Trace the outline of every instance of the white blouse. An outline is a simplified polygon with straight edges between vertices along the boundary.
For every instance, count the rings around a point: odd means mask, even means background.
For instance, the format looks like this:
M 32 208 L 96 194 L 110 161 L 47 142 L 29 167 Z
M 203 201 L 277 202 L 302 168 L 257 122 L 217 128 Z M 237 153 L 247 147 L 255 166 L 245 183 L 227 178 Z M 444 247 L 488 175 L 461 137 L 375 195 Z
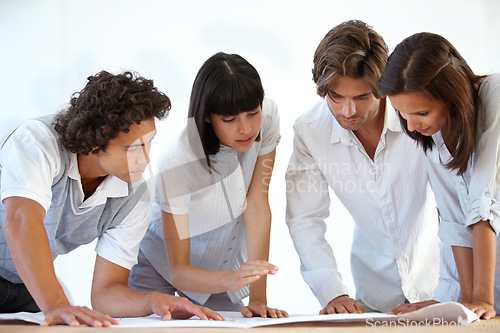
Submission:
M 479 92 L 479 108 L 477 128 L 479 139 L 471 161 L 465 173 L 457 176 L 457 170 L 451 170 L 444 167 L 452 157 L 445 144 L 440 131 L 432 136 L 436 147 L 427 152 L 431 185 L 434 191 L 440 214 L 440 221 L 439 234 L 442 241 L 447 244 L 453 246 L 472 247 L 472 241 L 471 226 L 482 220 L 489 220 L 492 227 L 497 235 L 497 245 L 495 283 L 495 311 L 500 314 L 500 244 L 498 237 L 500 230 L 500 74 L 494 74 L 487 77 L 481 85 Z M 458 282 L 458 275 L 454 274 L 455 278 Z
M 479 139 L 474 154 L 472 164 L 472 170 L 473 170 L 469 184 L 469 193 L 470 201 L 466 216 L 466 225 L 469 226 L 481 220 L 489 220 L 492 227 L 498 236 L 500 232 L 500 74 L 494 74 L 487 77 L 481 85 L 479 92 L 479 115 L 477 127 Z
M 168 265 L 162 233 L 161 210 L 174 214 L 188 214 L 189 220 L 188 233 L 180 233 L 181 238 L 190 237 L 190 258 L 192 266 L 209 270 L 237 270 L 247 259 L 246 247 L 242 214 L 245 208 L 246 195 L 251 181 L 257 158 L 273 151 L 279 143 L 279 118 L 276 104 L 271 100 L 265 98 L 262 109 L 262 121 L 259 141 L 255 141 L 249 151 L 241 152 L 229 147 L 222 146 L 217 154 L 210 157 L 211 171 L 206 168 L 206 160 L 193 119 L 189 119 L 187 126 L 176 139 L 171 141 L 163 150 L 158 160 L 158 172 L 156 182 L 156 203 L 153 207 L 149 229 L 141 246 L 145 255 L 154 267 L 167 281 L 171 282 L 168 270 Z M 228 295 L 234 303 L 249 295 L 247 287 L 235 293 L 228 291 Z M 210 295 L 182 292 L 202 305 Z M 190 138 L 191 133 L 197 134 Z

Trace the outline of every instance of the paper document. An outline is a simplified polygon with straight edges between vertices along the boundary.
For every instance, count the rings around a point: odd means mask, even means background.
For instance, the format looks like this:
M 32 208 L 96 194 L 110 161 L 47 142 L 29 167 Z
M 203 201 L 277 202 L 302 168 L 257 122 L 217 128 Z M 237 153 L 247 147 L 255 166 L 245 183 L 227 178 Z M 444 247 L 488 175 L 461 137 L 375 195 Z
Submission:
M 278 318 L 278 319 L 255 317 L 251 318 L 245 318 L 238 312 L 218 312 L 226 318 L 226 321 L 200 320 L 196 317 L 186 320 L 179 320 L 173 319 L 169 321 L 163 321 L 158 315 L 152 315 L 147 317 L 125 318 L 119 318 L 120 325 L 114 325 L 115 328 L 138 327 L 214 327 L 247 328 L 304 322 L 346 322 L 391 321 L 399 320 L 403 319 L 411 321 L 431 321 L 440 320 L 446 322 L 458 322 L 464 326 L 477 320 L 477 315 L 461 304 L 453 302 L 435 304 L 419 310 L 397 316 L 381 313 L 345 314 L 316 315 L 314 314 L 304 315 L 298 314 L 292 315 L 288 318 Z M 10 314 L 0 314 L 0 325 L 2 320 L 22 320 L 39 324 L 43 321 L 44 317 L 43 313 L 32 313 L 21 312 Z

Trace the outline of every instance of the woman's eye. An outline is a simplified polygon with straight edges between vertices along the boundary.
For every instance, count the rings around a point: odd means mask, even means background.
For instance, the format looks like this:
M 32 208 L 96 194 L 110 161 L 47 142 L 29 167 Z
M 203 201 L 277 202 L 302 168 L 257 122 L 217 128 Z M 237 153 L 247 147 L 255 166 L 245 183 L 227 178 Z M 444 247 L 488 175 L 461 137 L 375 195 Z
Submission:
M 232 118 L 228 119 L 223 119 L 224 122 L 228 122 L 228 123 L 233 121 L 234 119 L 235 118 Z

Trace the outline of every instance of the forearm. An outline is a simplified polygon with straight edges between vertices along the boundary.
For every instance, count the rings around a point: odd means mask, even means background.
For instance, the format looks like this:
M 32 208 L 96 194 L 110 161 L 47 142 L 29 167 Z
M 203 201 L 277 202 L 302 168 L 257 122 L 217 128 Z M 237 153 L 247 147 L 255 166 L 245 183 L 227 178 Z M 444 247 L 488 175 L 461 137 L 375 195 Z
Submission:
M 96 289 L 92 288 L 91 298 L 92 308 L 100 312 L 105 313 L 113 317 L 136 317 L 147 316 L 153 313 L 151 302 L 152 292 L 139 292 L 134 290 L 123 283 L 116 283 L 105 288 Z
M 249 260 L 263 260 L 268 261 L 270 244 L 271 213 L 269 207 L 257 210 L 248 213 L 244 214 L 246 238 L 247 248 Z M 266 288 L 267 282 L 267 276 L 263 275 L 259 280 L 251 284 L 250 287 L 249 302 L 258 301 L 267 304 Z
M 258 158 L 250 186 L 247 195 L 247 206 L 243 213 L 243 217 L 245 229 L 245 237 L 249 260 L 263 260 L 267 261 L 269 256 L 269 250 L 271 226 L 271 212 L 268 195 L 270 178 L 272 174 L 275 156 L 275 150 L 272 152 Z
M 251 303 L 257 301 L 261 302 L 267 305 L 267 276 L 265 275 L 260 278 L 260 279 L 253 283 L 249 286 L 249 303 Z
M 191 248 L 190 238 L 183 238 L 179 237 L 179 227 L 184 228 L 189 234 L 189 218 L 187 214 L 179 215 L 175 215 L 162 211 L 162 216 L 163 232 L 171 280 L 174 287 L 182 291 L 209 294 L 219 293 L 230 290 L 227 284 L 228 277 L 233 271 L 214 271 L 198 268 L 191 265 L 190 256 L 190 246 Z
M 181 267 L 170 267 L 170 274 L 172 279 L 172 283 L 175 288 L 182 291 L 209 294 L 214 294 L 224 292 L 230 290 L 228 280 L 233 271 L 215 271 L 202 269 L 188 265 L 184 265 Z M 236 289 L 231 291 L 237 291 Z
M 494 287 L 495 273 L 496 251 L 496 237 L 495 233 L 490 225 L 489 221 L 481 221 L 473 225 L 473 251 L 474 271 L 473 269 L 474 281 L 472 299 L 473 302 L 482 301 L 492 305 L 494 304 Z
M 124 283 L 116 282 L 117 283 L 100 288 L 94 288 L 93 286 L 91 297 L 92 307 L 96 310 L 114 317 L 141 317 L 150 315 L 155 313 L 154 304 L 159 304 L 158 300 L 167 296 L 158 292 L 138 291 L 134 290 Z M 157 299 L 155 303 L 155 298 Z
M 63 289 L 57 280 L 53 264 L 49 243 L 43 223 L 33 223 L 33 216 L 18 215 L 12 220 L 6 215 L 3 231 L 9 247 L 13 261 L 21 278 L 39 307 L 45 313 L 58 306 L 68 304 L 70 304 L 65 294 Z
M 269 206 L 265 205 L 251 211 L 247 211 L 242 215 L 245 222 L 245 236 L 249 260 L 268 260 L 269 256 L 271 224 L 271 212 Z

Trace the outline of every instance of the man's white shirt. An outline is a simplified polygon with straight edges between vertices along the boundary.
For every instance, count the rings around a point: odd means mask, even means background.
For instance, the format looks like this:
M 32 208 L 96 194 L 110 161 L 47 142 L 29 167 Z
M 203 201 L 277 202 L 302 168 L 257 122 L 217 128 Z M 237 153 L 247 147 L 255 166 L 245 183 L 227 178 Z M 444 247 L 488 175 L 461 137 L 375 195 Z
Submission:
M 386 111 L 383 130 L 373 160 L 367 154 L 353 132 L 342 128 L 328 109 L 325 99 L 300 116 L 294 124 L 294 148 L 286 174 L 287 192 L 287 223 L 296 249 L 300 257 L 302 275 L 323 307 L 333 299 L 349 292 L 343 283 L 331 248 L 324 236 L 326 229 L 325 219 L 332 215 L 330 228 L 342 228 L 342 221 L 336 220 L 335 211 L 330 211 L 329 186 L 352 216 L 355 222 L 351 256 L 351 268 L 356 288 L 357 298 L 372 309 L 387 311 L 406 301 L 414 302 L 431 299 L 438 282 L 439 260 L 438 218 L 434 200 L 429 186 L 424 152 L 402 130 L 394 110 L 389 106 Z M 440 281 L 440 288 L 450 289 L 449 280 Z

